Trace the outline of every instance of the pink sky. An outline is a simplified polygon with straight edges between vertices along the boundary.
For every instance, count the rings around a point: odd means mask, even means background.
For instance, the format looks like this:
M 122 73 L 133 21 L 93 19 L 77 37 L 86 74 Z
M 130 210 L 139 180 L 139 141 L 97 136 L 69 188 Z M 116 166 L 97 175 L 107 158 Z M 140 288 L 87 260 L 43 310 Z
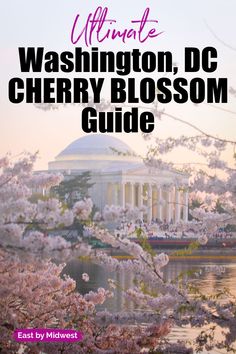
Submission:
M 15 105 L 9 102 L 7 94 L 8 80 L 15 76 L 23 77 L 19 70 L 18 46 L 44 46 L 49 50 L 73 50 L 70 41 L 70 30 L 75 15 L 81 12 L 81 17 L 85 19 L 89 11 L 93 11 L 98 5 L 107 4 L 103 1 L 84 2 L 71 0 L 67 2 L 54 0 L 49 3 L 43 0 L 38 4 L 25 0 L 24 6 L 16 1 L 3 1 L 0 6 L 1 22 L 5 34 L 1 39 L 1 82 L 0 86 L 1 120 L 1 134 L 0 155 L 10 151 L 15 155 L 26 150 L 31 152 L 39 150 L 40 158 L 36 166 L 37 169 L 46 169 L 48 161 L 52 159 L 72 141 L 84 135 L 81 128 L 80 108 L 71 106 L 57 110 L 45 112 L 36 108 L 30 104 L 24 104 Z M 184 0 L 177 5 L 169 1 L 149 1 L 152 16 L 158 17 L 161 29 L 165 31 L 163 35 L 143 46 L 135 44 L 117 47 L 117 44 L 109 43 L 103 45 L 102 49 L 127 50 L 136 47 L 146 50 L 171 50 L 178 63 L 182 65 L 182 54 L 184 46 L 194 46 L 202 48 L 209 45 L 216 47 L 219 55 L 217 75 L 229 78 L 229 86 L 236 87 L 236 75 L 235 60 L 236 52 L 222 45 L 212 34 L 204 23 L 205 18 L 209 24 L 222 39 L 232 45 L 236 46 L 234 32 L 234 17 L 236 9 L 235 2 L 230 0 L 226 4 L 219 0 L 206 2 L 201 0 L 197 4 Z M 234 139 L 236 130 L 236 115 L 217 110 L 204 104 L 195 107 L 192 103 L 181 105 L 169 104 L 163 108 L 168 112 L 188 121 L 213 134 Z M 146 6 L 146 2 L 125 1 L 121 0 L 118 5 L 115 1 L 109 1 L 109 9 L 112 15 L 121 23 L 127 25 L 132 18 L 138 18 Z M 173 136 L 184 134 L 194 134 L 194 131 L 163 117 L 163 122 L 157 121 L 155 134 L 160 137 Z M 140 134 L 118 134 L 117 136 L 126 142 L 138 153 L 143 154 L 147 146 Z M 220 107 L 236 111 L 236 99 L 230 98 L 229 103 Z M 191 159 L 191 154 L 182 155 L 177 151 L 172 157 L 176 160 Z M 230 150 L 227 156 L 230 160 L 232 155 Z

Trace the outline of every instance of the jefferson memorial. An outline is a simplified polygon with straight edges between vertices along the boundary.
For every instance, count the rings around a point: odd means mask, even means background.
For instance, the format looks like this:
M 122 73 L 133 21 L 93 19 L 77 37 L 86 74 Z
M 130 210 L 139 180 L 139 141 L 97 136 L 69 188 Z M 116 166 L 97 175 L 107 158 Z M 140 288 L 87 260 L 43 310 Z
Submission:
M 144 212 L 140 212 L 140 218 L 148 222 L 155 220 L 175 223 L 188 220 L 188 175 L 179 172 L 174 170 L 158 170 L 147 167 L 129 146 L 118 138 L 109 135 L 97 134 L 91 134 L 76 140 L 69 145 L 56 157 L 54 161 L 49 162 L 48 169 L 51 172 L 60 172 L 66 176 L 78 175 L 85 171 L 91 172 L 91 182 L 95 184 L 90 188 L 89 193 L 96 207 L 101 213 L 106 205 L 118 205 L 124 207 L 128 204 L 132 206 L 141 208 Z

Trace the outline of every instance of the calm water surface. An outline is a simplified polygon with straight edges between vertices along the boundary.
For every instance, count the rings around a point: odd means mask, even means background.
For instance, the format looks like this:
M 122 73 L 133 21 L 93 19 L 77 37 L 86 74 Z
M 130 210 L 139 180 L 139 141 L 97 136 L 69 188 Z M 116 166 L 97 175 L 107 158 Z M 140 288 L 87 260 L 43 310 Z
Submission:
M 168 280 L 176 278 L 179 273 L 185 271 L 192 269 L 203 269 L 207 266 L 221 265 L 225 267 L 225 272 L 220 275 L 216 275 L 212 272 L 203 272 L 196 281 L 202 293 L 213 293 L 218 290 L 226 287 L 236 296 L 236 261 L 212 261 L 208 262 L 204 261 L 184 261 L 171 261 L 164 269 L 164 278 Z M 112 278 L 121 284 L 121 286 L 126 288 L 132 286 L 133 275 L 125 272 L 109 272 L 104 268 L 89 262 L 82 262 L 76 260 L 69 262 L 65 269 L 65 273 L 70 275 L 77 283 L 77 287 L 80 292 L 84 294 L 91 290 L 95 290 L 99 287 L 108 288 L 107 278 Z M 114 297 L 108 300 L 103 307 L 111 311 L 116 312 L 122 310 L 131 310 L 135 308 L 133 304 L 122 297 L 120 290 L 115 290 Z M 171 334 L 171 338 L 174 340 L 179 339 L 188 339 L 196 334 L 196 329 L 184 328 L 174 328 Z M 88 273 L 90 277 L 90 281 L 87 283 L 81 280 L 81 275 L 84 273 Z M 224 351 L 215 351 L 211 353 L 227 353 Z

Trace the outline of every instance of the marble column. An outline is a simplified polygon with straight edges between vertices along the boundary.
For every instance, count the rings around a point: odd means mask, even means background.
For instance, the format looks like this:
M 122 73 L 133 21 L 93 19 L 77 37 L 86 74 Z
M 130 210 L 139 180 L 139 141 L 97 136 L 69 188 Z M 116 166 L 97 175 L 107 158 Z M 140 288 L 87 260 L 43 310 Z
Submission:
M 157 217 L 157 187 L 155 184 L 153 187 L 153 203 L 152 210 L 153 214 L 152 216 L 155 221 Z
M 148 199 L 147 206 L 148 210 L 147 211 L 147 222 L 150 223 L 152 219 L 152 206 L 153 202 L 152 197 L 152 185 L 150 184 L 148 184 Z
M 175 221 L 177 224 L 180 220 L 181 205 L 180 204 L 180 192 L 176 187 L 175 194 Z
M 167 223 L 170 223 L 172 218 L 173 210 L 172 211 L 173 207 L 173 206 L 171 198 L 171 190 L 168 190 L 167 193 L 167 208 L 166 206 L 167 212 L 166 219 Z
M 125 202 L 125 183 L 123 182 L 121 182 L 120 187 L 120 206 L 124 208 L 126 203 Z
M 157 200 L 157 217 L 159 221 L 162 221 L 163 219 L 163 208 L 161 203 L 162 197 L 162 190 L 160 186 L 157 186 L 157 191 L 158 195 Z
M 115 182 L 114 189 L 114 205 L 118 205 L 119 203 L 118 187 L 118 186 L 117 182 L 116 184 Z
M 188 193 L 189 192 L 185 191 L 183 197 L 183 221 L 186 222 L 188 221 Z

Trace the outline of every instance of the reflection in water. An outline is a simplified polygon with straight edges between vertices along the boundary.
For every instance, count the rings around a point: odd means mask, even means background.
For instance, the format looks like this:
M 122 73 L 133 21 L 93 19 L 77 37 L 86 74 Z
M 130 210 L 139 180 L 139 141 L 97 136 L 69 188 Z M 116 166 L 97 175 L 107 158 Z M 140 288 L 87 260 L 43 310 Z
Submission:
M 227 288 L 236 296 L 236 261 L 226 262 L 221 261 L 217 262 L 195 261 L 171 261 L 163 270 L 165 280 L 172 280 L 176 278 L 180 272 L 184 272 L 191 269 L 198 270 L 204 270 L 206 267 L 210 267 L 216 265 L 220 265 L 225 268 L 225 272 L 221 275 L 217 275 L 210 271 L 207 272 L 203 271 L 199 277 L 195 277 L 200 291 L 205 294 L 210 294 L 222 289 Z M 77 260 L 72 260 L 65 268 L 64 272 L 72 277 L 77 283 L 77 288 L 83 295 L 91 290 L 95 290 L 99 287 L 109 288 L 108 287 L 107 279 L 112 278 L 120 284 L 122 288 L 131 288 L 134 277 L 131 273 L 123 272 L 109 272 L 101 266 L 95 265 L 89 262 L 81 262 Z M 106 308 L 111 311 L 116 312 L 122 310 L 130 310 L 134 309 L 134 304 L 131 302 L 126 300 L 121 294 L 121 290 L 117 289 L 114 292 L 114 297 L 108 300 L 101 308 Z M 190 337 L 194 337 L 195 329 L 185 328 L 174 328 L 171 334 L 171 339 L 189 339 Z M 81 277 L 83 273 L 88 273 L 90 278 L 90 282 L 84 282 Z M 224 353 L 224 351 L 218 351 L 214 350 L 214 353 Z
M 81 262 L 73 259 L 65 268 L 64 273 L 69 274 L 77 283 L 77 289 L 83 294 L 87 293 L 88 291 L 97 289 L 99 287 L 108 288 L 107 278 L 112 278 L 120 284 L 122 288 L 127 288 L 131 286 L 134 277 L 131 273 L 123 272 L 109 272 L 102 267 L 91 263 L 92 262 Z M 197 281 L 199 288 L 202 293 L 213 293 L 218 290 L 222 289 L 226 287 L 236 296 L 236 262 L 231 263 L 217 262 L 218 265 L 224 266 L 225 271 L 222 275 L 217 275 L 210 271 L 206 272 L 203 271 Z M 201 269 L 203 270 L 207 267 L 216 265 L 216 263 L 211 262 L 171 261 L 163 270 L 165 280 L 172 280 L 176 278 L 180 272 L 184 272 L 192 269 L 197 270 Z M 110 299 L 105 305 L 108 310 L 116 312 L 125 309 L 132 309 L 133 305 L 129 302 L 125 302 L 121 295 L 121 291 L 119 289 L 114 292 L 114 298 Z M 83 273 L 88 273 L 90 278 L 90 282 L 84 282 L 81 277 Z

